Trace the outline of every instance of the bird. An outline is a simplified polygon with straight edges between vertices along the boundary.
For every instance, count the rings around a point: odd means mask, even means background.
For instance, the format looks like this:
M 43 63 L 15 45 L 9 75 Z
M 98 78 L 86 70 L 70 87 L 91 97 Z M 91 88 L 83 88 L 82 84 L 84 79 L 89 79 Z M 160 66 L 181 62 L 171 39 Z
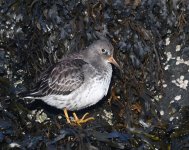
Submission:
M 71 53 L 65 56 L 59 61 L 45 70 L 42 74 L 36 88 L 27 96 L 25 98 L 39 99 L 49 105 L 59 109 L 63 109 L 64 113 L 67 123 L 72 124 L 81 124 L 95 119 L 92 117 L 86 117 L 89 113 L 84 114 L 80 120 L 74 112 L 73 113 L 74 120 L 71 121 L 67 111 L 76 111 L 89 107 L 96 104 L 98 102 L 105 96 L 107 95 L 111 80 L 112 74 L 112 64 L 119 68 L 120 68 L 119 64 L 116 61 L 113 56 L 114 48 L 110 41 L 106 39 L 101 39 L 95 41 L 90 45 L 79 52 Z

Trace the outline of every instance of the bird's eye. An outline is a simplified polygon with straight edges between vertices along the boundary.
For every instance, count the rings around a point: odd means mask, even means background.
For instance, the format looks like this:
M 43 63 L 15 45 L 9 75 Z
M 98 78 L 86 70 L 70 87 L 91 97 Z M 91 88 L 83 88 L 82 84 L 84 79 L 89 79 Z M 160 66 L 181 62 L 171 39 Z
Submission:
M 106 50 L 104 49 L 102 49 L 102 53 L 106 53 Z
M 110 51 L 105 49 L 103 49 L 101 50 L 104 55 L 110 55 Z

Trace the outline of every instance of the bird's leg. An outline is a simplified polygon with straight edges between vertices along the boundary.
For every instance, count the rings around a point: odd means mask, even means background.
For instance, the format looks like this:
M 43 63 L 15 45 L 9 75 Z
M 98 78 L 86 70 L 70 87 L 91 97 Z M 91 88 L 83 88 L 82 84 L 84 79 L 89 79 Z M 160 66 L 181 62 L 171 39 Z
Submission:
M 64 108 L 63 112 L 64 110 L 64 114 L 66 118 L 68 124 L 71 124 L 71 122 L 66 108 Z
M 91 120 L 94 120 L 94 118 L 93 117 L 86 118 L 87 115 L 89 115 L 89 113 L 84 114 L 83 117 L 80 119 L 77 117 L 76 113 L 74 111 L 73 116 L 74 116 L 74 123 L 76 123 L 76 124 L 81 125 L 82 123 L 85 123 Z M 86 119 L 85 118 L 86 118 Z

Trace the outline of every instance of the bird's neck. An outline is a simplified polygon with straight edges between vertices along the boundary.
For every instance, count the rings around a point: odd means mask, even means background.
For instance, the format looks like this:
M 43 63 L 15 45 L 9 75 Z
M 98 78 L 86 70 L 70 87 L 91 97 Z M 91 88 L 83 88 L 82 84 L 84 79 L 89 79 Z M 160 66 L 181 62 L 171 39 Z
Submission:
M 94 60 L 90 60 L 90 64 L 95 68 L 96 68 L 97 71 L 101 73 L 106 72 L 104 73 L 108 72 L 111 72 L 112 68 L 111 64 L 107 63 L 109 62 L 104 62 L 104 60 L 103 60 L 99 58 L 100 59 Z

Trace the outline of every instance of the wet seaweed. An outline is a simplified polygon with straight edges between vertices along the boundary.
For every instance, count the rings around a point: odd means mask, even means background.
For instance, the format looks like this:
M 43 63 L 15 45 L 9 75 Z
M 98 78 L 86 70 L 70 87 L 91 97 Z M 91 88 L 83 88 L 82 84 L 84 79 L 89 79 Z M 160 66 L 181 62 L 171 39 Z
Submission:
M 188 65 L 189 24 L 188 20 L 189 12 L 188 1 L 171 0 L 167 1 L 147 0 L 143 1 L 139 0 L 93 1 L 78 1 L 72 0 L 68 1 L 26 0 L 28 1 L 14 0 L 1 0 L 0 5 L 0 98 L 0 145 L 1 149 L 9 149 L 13 148 L 24 149 L 176 149 L 186 149 L 189 147 L 188 142 L 188 104 L 187 95 L 188 79 L 187 75 Z M 90 111 L 96 120 L 81 127 L 75 127 L 67 125 L 61 110 L 57 110 L 39 102 L 23 101 L 20 93 L 27 92 L 34 87 L 41 73 L 49 66 L 60 60 L 65 54 L 75 51 L 79 51 L 94 40 L 103 37 L 108 38 L 114 45 L 116 57 L 122 68 L 121 71 L 115 69 L 109 94 L 99 105 L 80 112 Z M 185 76 L 174 81 L 171 77 L 181 75 Z M 171 96 L 178 92 L 182 92 L 181 97 L 179 94 L 173 98 Z M 185 84 L 181 86 L 177 83 L 182 79 Z M 177 63 L 181 65 L 179 68 L 173 66 Z M 180 88 L 175 89 L 175 85 Z

